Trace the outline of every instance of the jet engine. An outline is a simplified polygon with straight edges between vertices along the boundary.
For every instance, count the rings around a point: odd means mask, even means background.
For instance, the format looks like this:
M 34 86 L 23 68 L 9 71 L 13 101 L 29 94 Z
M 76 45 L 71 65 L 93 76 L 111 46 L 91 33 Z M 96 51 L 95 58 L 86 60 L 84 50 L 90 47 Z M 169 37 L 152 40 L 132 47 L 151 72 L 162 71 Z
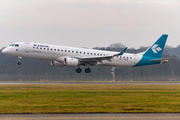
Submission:
M 52 60 L 51 63 L 51 65 L 61 67 L 65 66 L 64 65 L 64 63 L 58 61 Z
M 64 65 L 70 66 L 74 66 L 75 67 L 79 65 L 79 63 L 78 59 L 74 58 L 65 58 L 64 61 Z

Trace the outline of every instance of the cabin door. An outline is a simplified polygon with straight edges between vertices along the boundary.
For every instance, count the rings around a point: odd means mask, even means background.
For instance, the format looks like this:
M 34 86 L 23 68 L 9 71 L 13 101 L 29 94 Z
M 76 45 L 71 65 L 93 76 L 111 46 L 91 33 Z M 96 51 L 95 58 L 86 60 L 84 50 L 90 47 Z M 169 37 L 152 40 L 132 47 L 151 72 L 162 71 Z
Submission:
M 25 51 L 27 54 L 30 50 L 30 43 L 26 42 L 25 43 Z

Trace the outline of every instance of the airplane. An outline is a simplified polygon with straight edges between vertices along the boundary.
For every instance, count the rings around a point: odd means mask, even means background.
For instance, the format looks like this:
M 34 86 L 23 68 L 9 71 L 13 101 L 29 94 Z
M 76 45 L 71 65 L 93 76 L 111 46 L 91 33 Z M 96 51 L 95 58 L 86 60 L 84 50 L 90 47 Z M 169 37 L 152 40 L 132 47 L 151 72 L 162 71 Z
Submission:
M 12 44 L 4 49 L 3 48 L 2 53 L 13 56 L 17 56 L 18 60 L 18 65 L 21 65 L 21 61 L 23 57 L 29 58 L 42 59 L 49 60 L 51 61 L 51 65 L 61 67 L 68 66 L 72 66 L 77 67 L 76 72 L 81 74 L 82 70 L 79 66 L 87 66 L 86 70 L 85 68 L 85 73 L 90 73 L 91 71 L 92 70 L 88 67 L 91 66 L 109 66 L 117 68 L 124 67 L 134 67 L 148 65 L 159 64 L 168 62 L 168 60 L 173 58 L 161 58 L 164 48 L 168 36 L 167 34 L 163 34 L 158 40 L 145 51 L 137 54 L 125 53 L 126 49 L 127 51 L 127 47 L 121 52 L 117 52 L 98 50 L 83 48 L 71 47 L 54 45 L 25 42 L 19 42 Z

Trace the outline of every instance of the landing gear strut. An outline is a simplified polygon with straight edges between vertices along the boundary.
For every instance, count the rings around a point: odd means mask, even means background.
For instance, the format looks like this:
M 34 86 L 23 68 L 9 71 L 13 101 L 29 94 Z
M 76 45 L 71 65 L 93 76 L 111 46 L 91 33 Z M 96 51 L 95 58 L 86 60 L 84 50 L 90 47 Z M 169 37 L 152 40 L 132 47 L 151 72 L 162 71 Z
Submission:
M 77 68 L 76 71 L 77 73 L 81 73 L 82 71 L 82 69 L 81 68 Z
M 18 55 L 18 63 L 16 64 L 21 65 L 21 63 L 22 57 L 19 57 Z
M 86 68 L 85 71 L 85 73 L 90 73 L 91 71 L 91 69 L 90 68 Z

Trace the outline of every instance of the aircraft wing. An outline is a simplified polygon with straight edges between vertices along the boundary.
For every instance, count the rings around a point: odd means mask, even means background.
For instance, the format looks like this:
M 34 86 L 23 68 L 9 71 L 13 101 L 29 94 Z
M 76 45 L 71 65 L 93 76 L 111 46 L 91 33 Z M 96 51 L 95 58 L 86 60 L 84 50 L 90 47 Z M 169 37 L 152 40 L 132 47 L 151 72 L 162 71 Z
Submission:
M 98 62 L 103 63 L 102 60 L 112 61 L 111 60 L 112 57 L 113 59 L 113 56 L 102 56 L 98 57 L 73 57 L 77 59 L 82 63 L 80 64 L 84 64 L 87 65 L 88 64 L 93 66 L 98 64 L 96 63 Z
M 111 56 L 98 56 L 92 57 L 94 56 L 88 57 L 73 57 L 76 58 L 82 63 L 92 65 L 96 65 L 97 63 L 98 62 L 103 63 L 102 60 L 112 61 L 111 60 L 112 58 L 116 56 L 123 55 L 124 53 L 127 49 L 127 46 L 123 51 L 117 54 L 115 54 Z
M 81 61 L 99 61 L 106 60 L 110 61 L 112 57 L 113 59 L 113 56 L 101 56 L 99 57 L 82 57 L 78 59 Z

